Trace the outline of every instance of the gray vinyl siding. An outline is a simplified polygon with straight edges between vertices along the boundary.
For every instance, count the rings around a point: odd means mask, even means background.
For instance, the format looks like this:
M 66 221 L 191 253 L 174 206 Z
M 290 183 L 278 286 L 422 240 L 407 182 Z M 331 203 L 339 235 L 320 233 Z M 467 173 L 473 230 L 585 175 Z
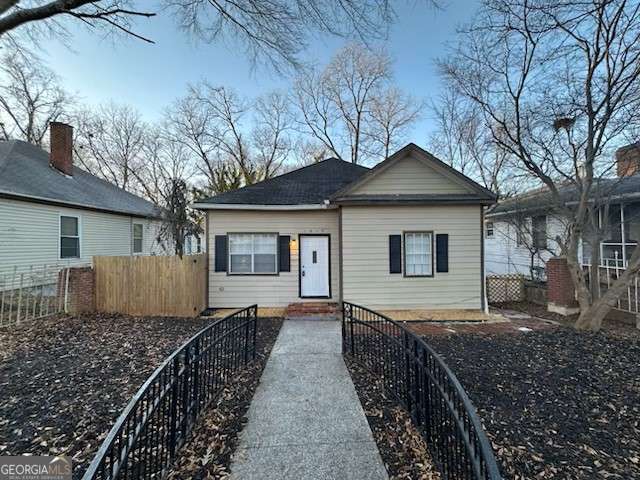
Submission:
M 207 233 L 209 237 L 209 306 L 221 308 L 240 307 L 256 303 L 262 307 L 282 307 L 291 303 L 307 301 L 299 297 L 298 264 L 299 243 L 298 234 L 314 233 L 330 234 L 331 278 L 331 290 L 332 298 L 327 301 L 338 301 L 339 289 L 339 270 L 338 215 L 337 210 L 297 211 L 233 211 L 209 211 L 208 217 Z M 281 272 L 277 275 L 229 275 L 225 272 L 215 272 L 215 236 L 242 232 L 250 233 L 269 232 L 276 232 L 282 235 L 287 235 L 296 240 L 296 249 L 291 250 L 291 272 Z
M 143 254 L 159 254 L 164 252 L 156 243 L 155 234 L 159 225 L 158 221 L 74 208 L 69 208 L 15 200 L 0 199 L 0 272 L 29 266 L 90 264 L 94 255 L 132 255 L 132 222 L 144 224 L 143 243 Z M 80 247 L 81 259 L 59 259 L 59 219 L 60 215 L 79 216 L 80 234 Z
M 436 194 L 469 193 L 470 189 L 444 172 L 438 172 L 433 168 L 414 158 L 408 156 L 386 170 L 381 172 L 359 187 L 350 194 Z
M 481 246 L 481 206 L 383 206 L 370 207 L 350 206 L 342 208 L 343 280 L 343 300 L 377 309 L 482 309 Z M 433 231 L 434 235 L 444 233 L 449 234 L 449 273 L 434 272 L 433 278 L 405 277 L 401 274 L 389 274 L 389 235 L 421 230 Z M 436 252 L 434 240 L 434 266 Z

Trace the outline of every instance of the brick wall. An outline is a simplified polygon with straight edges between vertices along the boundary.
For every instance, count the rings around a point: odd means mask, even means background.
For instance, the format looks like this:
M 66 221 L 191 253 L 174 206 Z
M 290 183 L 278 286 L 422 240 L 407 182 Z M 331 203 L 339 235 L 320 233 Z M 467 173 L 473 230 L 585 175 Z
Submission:
M 95 311 L 95 271 L 90 267 L 72 267 L 60 271 L 58 285 L 58 295 L 64 296 L 67 272 L 69 276 L 68 282 L 67 303 L 67 313 L 74 314 L 86 313 Z M 63 303 L 65 298 L 62 298 Z
M 553 304 L 559 307 L 573 308 L 577 307 L 577 303 L 575 299 L 575 291 L 566 259 L 561 257 L 555 257 L 548 260 L 546 264 L 547 280 L 547 294 L 549 304 Z

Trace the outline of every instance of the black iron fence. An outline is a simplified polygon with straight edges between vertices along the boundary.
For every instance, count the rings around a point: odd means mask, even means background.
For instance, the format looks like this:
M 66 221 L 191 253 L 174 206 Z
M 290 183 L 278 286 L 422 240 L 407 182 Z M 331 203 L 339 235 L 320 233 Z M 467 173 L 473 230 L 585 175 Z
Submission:
M 256 348 L 257 305 L 253 305 L 217 321 L 202 330 L 171 355 L 151 376 L 139 390 L 124 410 L 97 453 L 82 479 L 160 479 L 165 475 L 178 450 L 184 443 L 201 412 L 216 398 L 220 395 L 225 385 L 238 370 L 255 358 Z
M 420 431 L 441 474 L 447 479 L 497 480 L 501 478 L 491 446 L 473 406 L 461 384 L 439 356 L 422 339 L 394 321 L 376 312 L 360 306 L 343 302 L 343 319 L 342 326 L 343 352 L 382 380 L 386 389 L 397 398 L 410 413 L 414 423 Z

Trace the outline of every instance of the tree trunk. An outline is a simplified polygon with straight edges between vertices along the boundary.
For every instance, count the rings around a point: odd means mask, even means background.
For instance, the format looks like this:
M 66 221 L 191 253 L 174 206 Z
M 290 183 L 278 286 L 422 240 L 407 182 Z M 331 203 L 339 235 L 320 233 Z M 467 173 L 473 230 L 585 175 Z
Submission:
M 574 327 L 579 330 L 599 331 L 606 316 L 615 305 L 619 298 L 628 287 L 637 274 L 640 269 L 640 248 L 636 247 L 626 269 L 607 291 L 601 297 L 594 299 L 591 303 L 584 306 L 580 302 L 581 312 L 577 321 Z M 579 287 L 584 289 L 588 292 L 585 282 Z

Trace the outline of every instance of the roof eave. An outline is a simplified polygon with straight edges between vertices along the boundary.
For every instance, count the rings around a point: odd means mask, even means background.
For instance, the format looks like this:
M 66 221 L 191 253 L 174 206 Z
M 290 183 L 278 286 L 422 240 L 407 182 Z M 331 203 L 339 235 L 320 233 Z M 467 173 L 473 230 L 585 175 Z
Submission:
M 0 198 L 3 198 L 42 204 L 82 209 L 87 210 L 133 217 L 152 219 L 162 220 L 162 216 L 159 214 L 150 214 L 112 209 L 72 202 L 70 202 L 42 197 L 21 194 L 13 192 L 3 191 L 0 190 Z
M 194 209 L 205 210 L 263 210 L 284 211 L 307 210 L 322 210 L 338 208 L 328 203 L 316 204 L 292 204 L 288 205 L 268 204 L 231 204 L 215 203 L 197 202 L 192 205 Z
M 423 205 L 427 206 L 432 205 L 491 205 L 496 202 L 489 199 L 481 199 L 477 198 L 473 199 L 354 199 L 344 198 L 342 199 L 336 199 L 331 202 L 337 205 L 352 206 L 359 206 L 392 205 Z

